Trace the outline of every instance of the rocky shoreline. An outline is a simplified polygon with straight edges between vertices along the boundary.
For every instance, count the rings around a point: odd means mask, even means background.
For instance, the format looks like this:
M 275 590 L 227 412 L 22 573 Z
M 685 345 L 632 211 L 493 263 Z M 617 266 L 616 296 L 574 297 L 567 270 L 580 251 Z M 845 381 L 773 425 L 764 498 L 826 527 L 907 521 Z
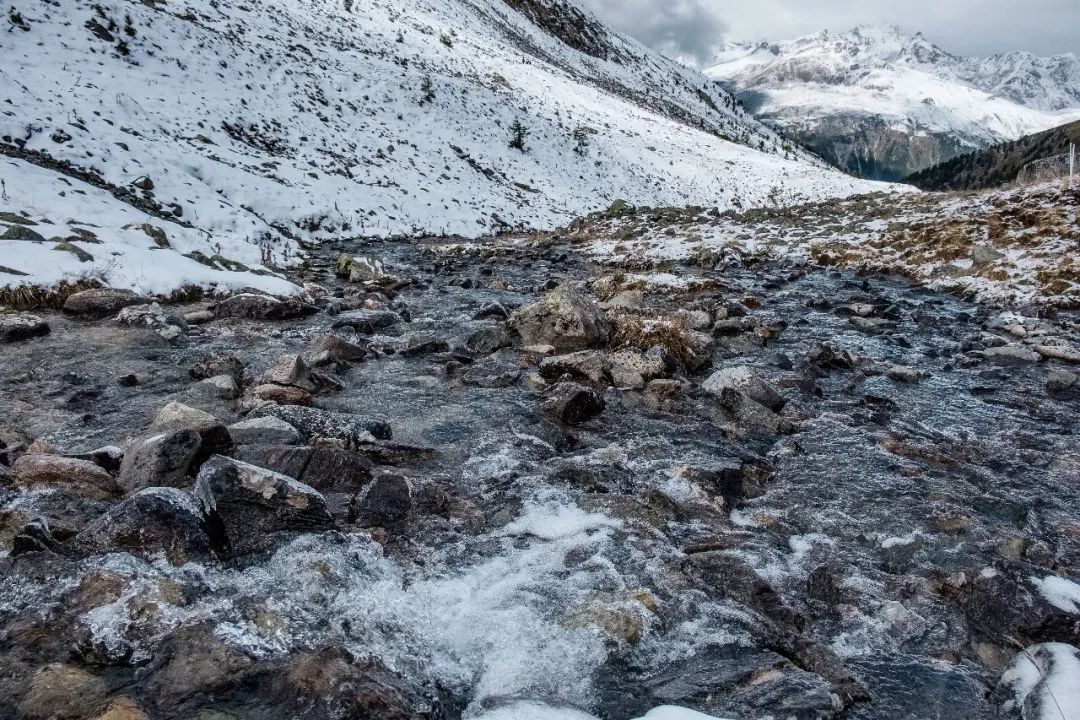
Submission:
M 894 281 L 788 263 L 744 263 L 734 254 L 668 267 L 678 283 L 628 285 L 622 269 L 598 263 L 555 235 L 459 244 L 441 241 L 323 245 L 294 279 L 306 295 L 289 301 L 245 292 L 223 300 L 163 306 L 129 292 L 95 289 L 72 295 L 61 312 L 0 314 L 0 716 L 31 719 L 588 717 L 627 720 L 666 704 L 737 718 L 1051 718 L 1046 699 L 1080 660 L 1080 452 L 1075 441 L 1080 337 L 1075 313 L 1005 312 Z

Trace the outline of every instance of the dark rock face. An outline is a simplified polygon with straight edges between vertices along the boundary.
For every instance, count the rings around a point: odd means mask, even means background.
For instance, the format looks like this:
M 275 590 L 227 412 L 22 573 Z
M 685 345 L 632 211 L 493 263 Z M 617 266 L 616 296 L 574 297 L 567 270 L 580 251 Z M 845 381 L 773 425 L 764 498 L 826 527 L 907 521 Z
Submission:
M 199 452 L 202 442 L 200 435 L 194 430 L 174 430 L 136 441 L 126 450 L 120 469 L 118 481 L 125 493 L 134 493 L 149 487 L 186 487 L 190 485 L 187 477 Z
M 130 306 L 150 304 L 150 300 L 130 290 L 107 288 L 97 288 L 74 293 L 65 300 L 63 310 L 66 314 L 83 319 L 97 319 L 114 316 L 122 309 Z
M 605 344 L 611 335 L 611 323 L 598 305 L 571 285 L 562 285 L 538 302 L 515 311 L 509 321 L 509 328 L 519 336 L 522 345 L 550 345 L 561 351 L 580 350 Z
M 1058 576 L 1040 568 L 1018 565 L 978 574 L 960 592 L 960 602 L 976 637 L 987 639 L 999 638 L 1003 635 L 1025 639 L 1030 643 L 1057 642 L 1080 646 L 1080 615 L 1050 602 L 1046 595 L 1053 595 L 1053 587 L 1066 581 Z
M 363 526 L 376 526 L 391 525 L 405 520 L 413 506 L 412 490 L 406 478 L 394 473 L 384 473 L 373 481 L 354 498 L 351 508 L 351 516 L 354 522 Z
M 295 406 L 267 406 L 253 411 L 253 416 L 273 416 L 285 421 L 297 429 L 306 439 L 319 438 L 339 440 L 349 446 L 356 446 L 371 439 L 388 440 L 393 436 L 389 424 L 384 421 L 343 413 L 337 413 L 314 408 Z
M 50 331 L 50 325 L 39 317 L 25 313 L 4 314 L 0 313 L 0 342 L 17 342 L 47 335 Z
M 605 403 L 601 395 L 592 389 L 573 382 L 562 382 L 547 391 L 548 398 L 543 404 L 543 409 L 567 425 L 580 425 L 600 415 L 605 410 Z
M 221 456 L 215 456 L 202 466 L 197 479 L 194 494 L 207 518 L 211 536 L 224 554 L 232 556 L 245 554 L 268 547 L 276 533 L 313 532 L 334 528 L 335 523 L 322 495 L 312 488 L 284 475 Z
M 215 309 L 216 316 L 220 318 L 240 318 L 258 320 L 282 320 L 308 316 L 318 311 L 316 307 L 294 299 L 280 299 L 268 296 L 251 293 L 235 295 L 219 303 Z
M 372 463 L 362 454 L 345 449 L 327 446 L 313 446 L 248 445 L 238 448 L 234 454 L 237 459 L 296 479 L 321 492 L 333 492 L 354 493 L 372 479 Z
M 202 509 L 190 494 L 174 488 L 152 487 L 140 491 L 122 501 L 79 533 L 74 540 L 75 546 L 81 553 L 92 555 L 113 552 L 127 552 L 149 559 L 162 552 L 171 564 L 181 566 L 190 561 L 205 561 L 215 558 Z

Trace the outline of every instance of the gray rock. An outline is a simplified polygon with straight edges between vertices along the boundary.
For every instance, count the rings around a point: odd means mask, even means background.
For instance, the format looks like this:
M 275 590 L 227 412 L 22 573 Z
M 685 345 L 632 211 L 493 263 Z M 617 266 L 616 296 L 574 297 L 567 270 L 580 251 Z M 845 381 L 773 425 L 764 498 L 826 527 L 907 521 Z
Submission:
M 708 393 L 719 398 L 726 389 L 738 392 L 774 412 L 781 411 L 787 402 L 773 386 L 762 379 L 750 368 L 746 366 L 739 366 L 717 370 L 705 382 L 702 387 Z
M 201 467 L 193 494 L 200 504 L 212 537 L 217 535 L 221 553 L 227 556 L 236 556 L 265 549 L 275 542 L 274 535 L 281 533 L 314 532 L 333 528 L 335 523 L 323 496 L 313 488 L 289 477 L 223 456 L 214 456 Z
M 718 397 L 721 406 L 728 411 L 740 427 L 752 434 L 766 436 L 789 432 L 793 429 L 789 421 L 785 420 L 768 408 L 749 397 L 746 393 L 730 387 L 724 387 Z
M 44 242 L 45 238 L 40 234 L 24 225 L 19 224 L 15 224 L 7 227 L 0 236 L 0 240 L 7 240 L 37 242 Z
M 162 307 L 159 303 L 154 302 L 146 305 L 133 305 L 123 308 L 116 317 L 116 321 L 122 325 L 152 330 L 165 339 L 171 341 L 176 340 L 188 330 L 188 324 L 180 314 Z
M 315 392 L 318 386 L 316 381 L 302 358 L 297 355 L 281 355 L 263 376 L 265 382 L 281 385 L 296 387 L 309 392 Z
M 239 445 L 297 445 L 303 442 L 300 432 L 294 427 L 285 421 L 273 416 L 265 416 L 247 419 L 229 426 L 228 429 L 233 442 Z
M 586 297 L 571 285 L 561 285 L 538 302 L 516 310 L 510 317 L 509 326 L 518 336 L 522 345 L 551 345 L 560 351 L 574 351 L 607 344 L 612 330 L 609 319 L 594 301 Z
M 566 425 L 580 425 L 600 415 L 605 410 L 605 403 L 601 395 L 589 388 L 574 382 L 562 382 L 546 390 L 545 394 L 547 398 L 542 405 L 543 410 L 553 416 Z
M 1050 372 L 1047 381 L 1047 391 L 1054 393 L 1063 393 L 1073 389 L 1080 389 L 1080 376 L 1072 372 L 1060 370 Z
M 352 283 L 360 283 L 393 284 L 399 281 L 397 277 L 387 272 L 381 260 L 368 257 L 343 254 L 335 264 L 335 273 L 340 277 Z
M 1039 362 L 1043 358 L 1039 353 L 1026 347 L 1015 345 L 1008 345 L 1000 347 L 991 348 L 981 351 L 981 355 L 985 360 L 1004 365 L 1019 365 Z
M 1035 351 L 1044 358 L 1056 360 L 1071 364 L 1080 364 L 1080 349 L 1067 345 L 1039 345 L 1035 347 Z
M 337 317 L 332 325 L 333 329 L 349 328 L 360 334 L 374 334 L 382 330 L 388 329 L 400 324 L 403 320 L 398 314 L 390 311 L 361 309 L 342 313 Z
M 368 356 L 368 350 L 361 346 L 334 335 L 325 335 L 314 346 L 311 364 L 317 366 L 363 361 Z
M 189 370 L 189 375 L 195 379 L 207 379 L 225 374 L 230 376 L 239 384 L 243 383 L 244 365 L 240 360 L 233 356 L 213 353 L 205 355 L 194 365 Z
M 281 320 L 299 317 L 305 317 L 315 313 L 318 309 L 314 306 L 293 298 L 280 299 L 269 296 L 252 293 L 245 293 L 232 296 L 218 304 L 215 309 L 215 316 L 221 318 L 239 318 L 269 320 Z
M 628 290 L 617 293 L 605 302 L 601 304 L 602 309 L 613 311 L 638 311 L 643 309 L 644 305 L 644 293 L 639 290 Z
M 253 417 L 273 416 L 285 421 L 297 429 L 308 442 L 313 438 L 321 438 L 338 440 L 350 447 L 373 439 L 380 440 L 389 440 L 392 436 L 391 428 L 385 421 L 351 414 L 327 411 L 321 409 L 289 405 L 291 406 L 268 406 L 259 408 L 252 412 Z
M 150 487 L 124 499 L 81 531 L 75 538 L 75 547 L 82 554 L 91 555 L 119 552 L 127 552 L 149 561 L 161 552 L 173 566 L 181 566 L 192 561 L 206 561 L 215 557 L 202 509 L 191 495 L 176 488 Z
M 466 351 L 473 355 L 488 355 L 513 344 L 513 339 L 504 325 L 500 325 L 480 328 L 469 335 L 464 342 L 463 346 Z
M 235 380 L 231 375 L 223 374 L 202 380 L 194 384 L 189 390 L 196 395 L 216 399 L 232 400 L 238 397 L 240 390 Z
M 662 348 L 655 347 L 644 353 L 633 349 L 623 349 L 607 354 L 608 372 L 614 385 L 619 388 L 628 389 L 643 389 L 650 381 L 670 375 L 671 365 Z
M 404 521 L 413 507 L 412 491 L 407 479 L 394 473 L 383 473 L 369 484 L 354 497 L 351 506 L 351 520 L 362 526 L 379 526 L 392 525 Z
M 50 332 L 50 325 L 40 317 L 26 313 L 14 313 L 12 314 L 0 314 L 0 342 L 15 342 L 43 336 Z
M 585 381 L 597 385 L 607 384 L 609 380 L 608 371 L 608 360 L 605 352 L 596 350 L 583 350 L 573 353 L 543 358 L 540 363 L 539 370 L 542 377 L 549 380 L 555 380 L 567 375 L 577 380 Z
M 234 454 L 236 459 L 265 468 L 296 479 L 322 492 L 354 493 L 371 480 L 373 463 L 362 454 L 341 448 L 329 446 L 246 445 L 238 448 Z
M 201 446 L 197 460 L 201 461 L 211 454 L 224 451 L 233 444 L 224 424 L 211 414 L 174 401 L 169 403 L 159 411 L 149 429 L 150 433 L 161 433 L 172 430 L 193 430 L 198 433 L 201 439 Z
M 125 493 L 131 494 L 149 487 L 185 487 L 189 485 L 187 478 L 201 447 L 201 438 L 198 432 L 192 429 L 170 431 L 134 441 L 126 450 L 120 469 L 118 482 Z
M 96 288 L 82 291 L 73 294 L 66 299 L 63 306 L 63 312 L 81 319 L 97 319 L 114 316 L 121 310 L 127 307 L 135 305 L 148 305 L 150 300 L 130 290 L 111 288 Z

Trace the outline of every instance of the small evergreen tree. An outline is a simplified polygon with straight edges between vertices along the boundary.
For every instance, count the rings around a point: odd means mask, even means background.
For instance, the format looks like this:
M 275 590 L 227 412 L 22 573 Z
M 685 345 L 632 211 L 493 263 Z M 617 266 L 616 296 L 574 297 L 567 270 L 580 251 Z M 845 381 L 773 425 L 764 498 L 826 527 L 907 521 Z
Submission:
M 130 37 L 136 37 L 136 31 L 134 27 L 132 19 L 130 15 L 125 15 L 124 26 L 124 33 Z
M 116 44 L 115 48 L 118 54 L 122 56 L 127 56 L 131 53 L 128 45 L 126 41 L 121 39 Z
M 576 153 L 583 156 L 587 154 L 589 146 L 589 141 L 590 129 L 585 126 L 577 126 L 571 135 L 575 143 L 573 150 Z
M 511 149 L 515 149 L 526 153 L 526 146 L 525 142 L 529 132 L 528 128 L 521 123 L 520 120 L 516 119 L 510 129 L 511 137 L 508 144 Z
M 431 78 L 429 75 L 425 75 L 422 79 L 420 88 L 421 94 L 420 104 L 422 105 L 433 102 L 436 96 Z

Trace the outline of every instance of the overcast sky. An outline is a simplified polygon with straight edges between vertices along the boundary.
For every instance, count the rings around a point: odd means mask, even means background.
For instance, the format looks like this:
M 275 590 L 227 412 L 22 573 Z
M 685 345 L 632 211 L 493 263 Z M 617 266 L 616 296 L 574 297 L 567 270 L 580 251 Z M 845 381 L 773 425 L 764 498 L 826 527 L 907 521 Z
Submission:
M 839 32 L 864 23 L 892 23 L 911 31 L 921 30 L 927 38 L 952 53 L 982 55 L 1025 48 L 1039 54 L 1080 53 L 1080 0 L 582 0 L 612 25 L 672 55 L 704 63 L 722 39 L 747 40 L 784 40 L 826 29 Z

